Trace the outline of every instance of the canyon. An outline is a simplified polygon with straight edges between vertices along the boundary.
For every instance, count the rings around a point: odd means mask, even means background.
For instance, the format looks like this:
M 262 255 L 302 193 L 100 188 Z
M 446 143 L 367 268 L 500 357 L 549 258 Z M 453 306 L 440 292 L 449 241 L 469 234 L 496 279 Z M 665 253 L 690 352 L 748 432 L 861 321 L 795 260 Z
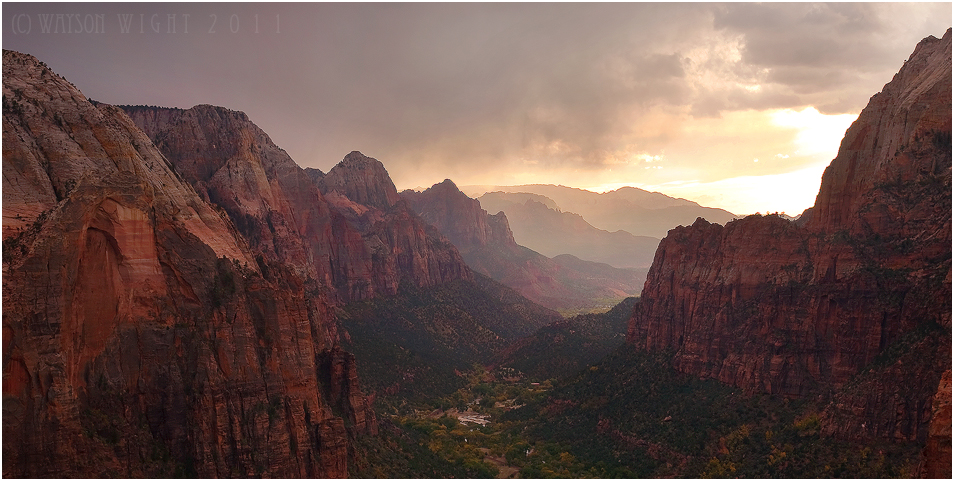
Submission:
M 496 392 L 512 416 L 511 462 L 530 460 L 529 433 L 555 434 L 566 428 L 577 442 L 598 441 L 575 455 L 623 448 L 596 473 L 549 440 L 553 452 L 581 474 L 723 474 L 734 436 L 745 439 L 763 401 L 786 416 L 784 438 L 756 437 L 840 448 L 916 447 L 922 454 L 902 475 L 951 478 L 951 29 L 941 38 L 927 37 L 854 122 L 822 179 L 815 205 L 796 220 L 776 215 L 745 217 L 631 187 L 600 194 L 556 185 L 459 187 L 450 179 L 419 191 L 398 191 L 383 163 L 354 150 L 326 172 L 300 166 L 243 112 L 205 104 L 187 109 L 96 103 L 31 55 L 3 50 L 3 475 L 7 477 L 243 477 L 326 478 L 388 474 L 389 466 L 368 468 L 367 460 L 399 460 L 405 476 L 456 474 L 434 460 L 429 443 L 406 417 L 431 397 L 446 407 Z M 516 241 L 517 222 L 526 235 L 535 230 L 546 255 Z M 585 259 L 586 250 L 613 251 L 604 259 Z M 706 411 L 706 431 L 690 419 Z M 441 436 L 452 438 L 453 419 Z
M 306 295 L 307 285 L 290 265 L 262 263 L 225 214 L 201 198 L 124 111 L 116 107 L 93 102 L 32 56 L 4 50 L 3 98 L 4 238 L 3 243 L 4 475 L 12 477 L 98 477 L 239 476 L 331 477 L 347 475 L 349 437 L 377 432 L 376 418 L 355 380 L 353 363 L 336 352 L 337 336 L 326 297 Z M 319 366 L 336 367 L 323 373 Z
M 465 296 L 485 296 L 489 311 L 512 315 L 506 324 L 475 326 L 486 334 L 484 350 L 557 319 L 557 314 L 531 304 L 488 279 L 477 280 L 455 247 L 402 201 L 381 162 L 353 151 L 327 173 L 302 169 L 243 113 L 205 104 L 186 109 L 145 106 L 112 106 L 87 99 L 79 90 L 32 56 L 4 50 L 4 169 L 3 238 L 4 328 L 4 475 L 18 477 L 70 476 L 85 477 L 345 477 L 358 459 L 356 440 L 378 433 L 378 419 L 360 385 L 356 357 L 341 347 L 351 339 L 341 320 L 341 306 L 384 297 L 401 298 L 401 289 L 428 290 L 454 284 Z M 435 309 L 454 311 L 459 300 L 438 300 Z M 451 330 L 472 326 L 452 318 Z
M 564 252 L 550 258 L 517 243 L 510 228 L 509 218 L 502 212 L 492 215 L 483 208 L 481 202 L 466 195 L 449 179 L 420 192 L 405 190 L 399 194 L 421 218 L 434 226 L 455 245 L 471 268 L 514 289 L 525 297 L 547 308 L 567 313 L 574 313 L 605 309 L 628 296 L 638 294 L 644 280 L 644 271 L 617 268 L 608 264 L 585 261 Z M 561 236 L 572 237 L 574 233 L 564 232 Z M 608 300 L 613 304 L 606 306 Z
M 941 39 L 930 37 L 920 43 L 897 75 L 875 96 L 848 130 L 837 155 L 824 174 L 815 204 L 795 222 L 773 215 L 755 215 L 721 225 L 702 220 L 670 230 L 657 249 L 640 302 L 632 315 L 627 340 L 635 349 L 673 353 L 672 366 L 685 373 L 718 380 L 753 393 L 768 393 L 795 397 L 832 396 L 822 418 L 822 433 L 847 440 L 889 440 L 925 443 L 933 426 L 933 398 L 941 392 L 940 379 L 951 367 L 951 29 Z

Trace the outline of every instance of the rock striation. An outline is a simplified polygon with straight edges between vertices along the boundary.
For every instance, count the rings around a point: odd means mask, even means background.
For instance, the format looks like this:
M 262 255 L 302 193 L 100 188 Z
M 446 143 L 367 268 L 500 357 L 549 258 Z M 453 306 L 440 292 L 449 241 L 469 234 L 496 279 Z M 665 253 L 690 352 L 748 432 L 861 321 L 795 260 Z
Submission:
M 354 151 L 325 175 L 320 170 L 303 170 L 243 113 L 208 105 L 200 105 L 187 110 L 136 106 L 123 107 L 142 130 L 147 133 L 180 174 L 208 201 L 224 210 L 262 262 L 288 264 L 316 290 L 331 290 L 337 301 L 346 302 L 371 298 L 376 295 L 394 295 L 401 281 L 407 281 L 417 286 L 430 286 L 458 279 L 470 279 L 470 273 L 455 249 L 400 203 L 396 189 L 382 163 Z
M 339 213 L 361 233 L 368 250 L 372 255 L 372 272 L 380 292 L 391 295 L 397 294 L 400 281 L 407 281 L 417 287 L 434 286 L 457 280 L 474 280 L 471 272 L 457 248 L 434 227 L 417 215 L 405 201 L 400 198 L 394 185 L 381 162 L 354 150 L 324 176 L 312 176 L 315 184 Z
M 449 178 L 434 185 L 425 191 L 420 193 L 410 190 L 403 191 L 400 195 L 407 200 L 419 215 L 440 229 L 463 252 L 490 245 L 512 248 L 517 246 L 505 215 L 499 212 L 493 216 L 483 209 L 480 202 L 465 195 Z
M 833 394 L 823 419 L 823 433 L 852 440 L 882 439 L 925 442 L 932 413 L 932 400 L 943 372 L 951 369 L 951 29 L 940 39 L 929 37 L 922 41 L 897 75 L 870 102 L 847 132 L 838 154 L 824 174 L 815 205 L 795 223 L 777 216 L 753 216 L 719 225 L 702 220 L 670 230 L 657 249 L 640 302 L 629 324 L 628 341 L 639 349 L 672 351 L 674 365 L 683 372 L 714 378 L 750 391 L 788 395 Z
M 312 292 L 300 257 L 287 264 L 260 260 L 265 242 L 250 242 L 243 236 L 257 231 L 233 222 L 230 212 L 203 199 L 230 193 L 234 211 L 261 214 L 288 209 L 277 188 L 289 198 L 290 186 L 313 186 L 278 163 L 262 162 L 264 176 L 249 164 L 252 147 L 263 140 L 254 131 L 240 131 L 243 141 L 233 146 L 193 143 L 187 148 L 224 151 L 207 166 L 197 158 L 179 172 L 123 109 L 90 102 L 79 91 L 32 56 L 3 51 L 3 476 L 8 477 L 346 477 L 353 438 L 375 432 L 377 424 L 358 385 L 353 361 L 340 353 L 332 310 L 326 297 Z M 228 122 L 243 123 L 243 116 L 204 107 L 195 111 L 159 110 L 139 121 L 149 133 L 189 116 L 229 116 Z M 334 224 L 335 217 L 319 204 L 310 213 L 290 212 Z M 228 188 L 223 178 L 241 175 L 249 186 Z M 294 242 L 273 249 L 295 254 Z M 316 232 L 332 232 L 332 226 L 321 226 Z M 198 130 L 196 137 L 216 134 Z M 281 244 L 276 234 L 270 246 Z
M 361 235 L 330 207 L 307 174 L 243 113 L 208 105 L 200 105 L 187 110 L 156 107 L 130 106 L 123 107 L 140 128 L 147 133 L 179 175 L 207 201 L 224 211 L 262 262 L 284 263 L 292 266 L 300 277 L 313 280 L 321 286 L 335 287 L 338 296 L 348 299 L 374 296 L 374 289 L 368 281 L 371 277 L 370 255 L 361 241 Z
M 353 151 L 316 182 L 324 193 L 336 191 L 356 203 L 383 210 L 387 210 L 398 202 L 399 198 L 396 188 L 382 163 L 376 159 L 368 157 L 357 151 Z
M 932 401 L 932 417 L 928 435 L 928 439 L 922 455 L 922 462 L 919 469 L 919 477 L 938 479 L 952 479 L 952 387 L 951 370 L 947 370 L 940 381 L 937 392 Z

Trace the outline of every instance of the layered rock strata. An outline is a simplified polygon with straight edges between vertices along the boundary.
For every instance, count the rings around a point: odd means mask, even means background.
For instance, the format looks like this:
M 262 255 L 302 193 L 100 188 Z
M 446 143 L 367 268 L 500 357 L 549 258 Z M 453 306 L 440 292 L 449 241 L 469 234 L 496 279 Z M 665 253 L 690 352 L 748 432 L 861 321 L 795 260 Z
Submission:
M 815 205 L 795 223 L 776 216 L 752 216 L 720 226 L 700 219 L 692 225 L 671 230 L 659 245 L 642 297 L 629 326 L 628 341 L 639 349 L 674 351 L 673 364 L 682 371 L 716 379 L 752 391 L 796 396 L 837 392 L 824 417 L 824 432 L 849 439 L 926 440 L 933 397 L 951 358 L 951 29 L 940 39 L 930 37 L 922 41 L 894 79 L 873 99 L 846 133 L 838 154 L 824 174 Z
M 938 479 L 952 479 L 952 385 L 951 370 L 947 370 L 940 381 L 937 392 L 932 401 L 932 418 L 929 430 L 927 443 L 923 452 L 922 461 L 919 470 L 919 477 Z
M 185 110 L 155 107 L 123 106 L 141 129 L 148 134 L 180 175 L 208 201 L 224 210 L 257 255 L 265 261 L 290 264 L 303 279 L 314 281 L 315 289 L 331 289 L 337 301 L 346 302 L 370 298 L 376 295 L 394 295 L 400 282 L 406 281 L 418 286 L 431 286 L 458 279 L 469 279 L 470 273 L 455 249 L 400 203 L 393 183 L 381 163 L 356 152 L 351 153 L 327 174 L 302 169 L 243 113 L 208 105 L 201 105 Z
M 308 294 L 299 265 L 261 262 L 231 221 L 185 183 L 152 142 L 120 108 L 89 102 L 77 89 L 28 54 L 3 52 L 3 408 L 3 474 L 7 477 L 176 477 L 347 477 L 350 440 L 361 433 L 374 433 L 376 424 L 354 378 L 354 365 L 346 356 L 333 356 L 337 341 L 331 310 L 322 296 Z

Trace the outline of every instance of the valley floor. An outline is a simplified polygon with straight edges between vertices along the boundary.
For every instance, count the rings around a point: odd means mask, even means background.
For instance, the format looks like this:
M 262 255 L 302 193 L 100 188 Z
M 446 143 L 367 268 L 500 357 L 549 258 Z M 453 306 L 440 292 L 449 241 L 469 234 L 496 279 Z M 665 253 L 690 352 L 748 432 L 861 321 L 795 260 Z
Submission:
M 820 434 L 820 404 L 814 400 L 795 400 L 762 395 L 747 395 L 731 387 L 678 374 L 669 367 L 664 356 L 638 352 L 623 346 L 605 360 L 563 380 L 506 381 L 478 366 L 465 375 L 466 385 L 453 393 L 411 406 L 391 409 L 390 421 L 418 442 L 419 455 L 457 469 L 445 476 L 480 478 L 667 478 L 671 477 L 714 478 L 740 477 L 749 478 L 881 478 L 910 477 L 917 468 L 920 447 L 913 444 L 858 444 L 826 438 Z M 379 465 L 380 474 L 388 474 L 389 466 Z

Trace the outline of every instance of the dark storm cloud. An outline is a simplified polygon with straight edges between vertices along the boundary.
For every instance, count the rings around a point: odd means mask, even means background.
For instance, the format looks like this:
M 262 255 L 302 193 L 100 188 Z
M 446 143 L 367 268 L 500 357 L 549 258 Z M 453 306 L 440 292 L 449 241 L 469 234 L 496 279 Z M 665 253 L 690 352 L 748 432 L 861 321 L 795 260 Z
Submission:
M 830 4 L 788 3 L 766 3 L 762 4 L 727 4 L 714 7 L 714 27 L 741 36 L 741 64 L 765 71 L 758 79 L 783 93 L 791 94 L 805 104 L 813 104 L 824 112 L 847 113 L 859 111 L 873 92 L 860 86 L 872 85 L 871 78 L 878 77 L 884 84 L 889 78 L 886 74 L 896 71 L 911 52 L 915 42 L 928 34 L 941 35 L 950 24 L 951 4 L 933 4 L 837 3 Z M 907 16 L 916 10 L 922 14 L 922 18 Z M 900 37 L 908 37 L 907 41 L 900 41 Z
M 888 49 L 884 46 L 872 45 L 884 42 L 882 35 L 886 32 L 886 19 L 879 14 L 880 5 L 856 3 L 824 4 L 771 4 L 731 4 L 715 9 L 714 26 L 738 32 L 744 35 L 743 61 L 752 65 L 767 66 L 838 67 L 857 69 L 868 69 L 873 67 L 873 62 L 882 63 L 887 62 L 881 55 Z
M 908 8 L 879 4 L 420 4 L 3 4 L 4 46 L 34 54 L 95 99 L 107 102 L 189 107 L 203 102 L 245 111 L 302 165 L 327 169 L 355 148 L 383 160 L 400 183 L 422 173 L 466 177 L 498 168 L 502 172 L 534 166 L 542 170 L 574 166 L 593 171 L 617 162 L 628 152 L 657 152 L 674 139 L 688 115 L 715 117 L 734 110 L 816 106 L 839 113 L 855 110 L 896 71 L 917 40 L 931 33 L 942 35 L 952 12 L 949 4 L 918 8 L 939 25 L 897 25 L 897 14 Z M 75 35 L 38 32 L 39 14 L 102 15 L 107 32 Z M 15 31 L 17 14 L 33 20 L 33 32 Z M 131 20 L 130 33 L 120 33 L 120 18 Z

